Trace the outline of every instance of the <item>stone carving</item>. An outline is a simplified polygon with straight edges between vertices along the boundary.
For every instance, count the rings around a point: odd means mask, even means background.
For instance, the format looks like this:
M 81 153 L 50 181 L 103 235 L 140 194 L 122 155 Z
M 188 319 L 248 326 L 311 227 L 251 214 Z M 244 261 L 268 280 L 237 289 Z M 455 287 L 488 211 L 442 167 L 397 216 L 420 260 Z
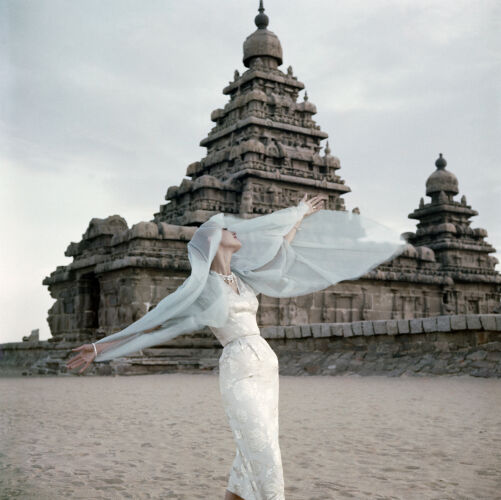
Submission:
M 308 323 L 308 314 L 304 309 L 299 307 L 297 302 L 297 298 L 291 298 L 282 300 L 286 301 L 280 305 L 281 309 L 280 311 L 283 324 L 289 324 Z
M 252 214 L 252 210 L 253 200 L 252 191 L 248 189 L 243 192 L 240 207 L 240 213 L 241 215 Z
M 29 336 L 23 336 L 22 341 L 24 342 L 28 342 L 35 343 L 39 341 L 39 329 L 34 329 L 36 330 L 32 330 Z

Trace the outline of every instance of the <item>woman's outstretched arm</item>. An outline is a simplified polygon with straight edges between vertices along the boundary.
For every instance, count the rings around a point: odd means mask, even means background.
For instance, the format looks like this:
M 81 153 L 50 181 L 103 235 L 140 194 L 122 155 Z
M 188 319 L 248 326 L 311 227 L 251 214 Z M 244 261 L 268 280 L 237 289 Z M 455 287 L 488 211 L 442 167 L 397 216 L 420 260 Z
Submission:
M 321 209 L 322 202 L 325 200 L 325 196 L 321 196 L 319 195 L 315 196 L 309 200 L 307 200 L 307 194 L 305 194 L 301 201 L 303 201 L 309 205 L 309 210 L 304 214 L 303 218 Z M 289 232 L 284 237 L 290 244 L 295 236 L 298 228 L 301 223 L 302 219 L 297 222 Z
M 114 341 L 107 341 L 103 343 L 94 342 L 94 346 L 92 343 L 84 344 L 76 348 L 72 349 L 72 351 L 79 351 L 77 355 L 70 359 L 66 364 L 66 368 L 70 370 L 83 366 L 79 373 L 81 373 L 87 369 L 96 357 L 96 352 L 98 354 L 108 349 L 112 346 L 123 342 L 123 339 L 119 339 Z M 163 328 L 160 325 L 144 331 L 143 333 L 149 333 Z

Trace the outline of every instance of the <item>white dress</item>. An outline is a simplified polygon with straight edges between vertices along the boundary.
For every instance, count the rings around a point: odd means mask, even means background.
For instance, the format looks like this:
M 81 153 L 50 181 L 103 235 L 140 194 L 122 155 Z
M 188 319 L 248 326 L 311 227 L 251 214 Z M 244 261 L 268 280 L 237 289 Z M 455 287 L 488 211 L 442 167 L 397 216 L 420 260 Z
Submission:
M 236 453 L 230 473 L 227 489 L 246 500 L 284 500 L 284 484 L 281 454 L 279 446 L 278 400 L 279 392 L 278 358 L 267 342 L 261 335 L 256 320 L 258 301 L 252 288 L 236 276 L 240 296 L 227 284 L 229 296 L 229 310 L 227 322 L 222 328 L 210 328 L 224 347 L 219 360 L 219 383 L 224 409 L 230 424 L 236 444 Z

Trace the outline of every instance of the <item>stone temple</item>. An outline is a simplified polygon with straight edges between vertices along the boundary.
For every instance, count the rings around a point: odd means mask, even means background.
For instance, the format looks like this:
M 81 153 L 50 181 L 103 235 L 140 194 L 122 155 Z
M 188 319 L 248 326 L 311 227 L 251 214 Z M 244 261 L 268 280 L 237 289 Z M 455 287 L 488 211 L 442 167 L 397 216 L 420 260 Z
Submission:
M 65 252 L 74 262 L 57 268 L 43 280 L 55 302 L 47 315 L 53 342 L 78 343 L 92 341 L 122 329 L 143 315 L 182 283 L 190 272 L 186 246 L 196 227 L 218 212 L 230 213 L 250 218 L 297 204 L 304 193 L 327 195 L 327 209 L 346 210 L 344 195 L 352 191 L 340 175 L 341 162 L 332 154 L 327 135 L 313 119 L 318 109 L 308 98 L 304 83 L 298 80 L 291 66 L 281 70 L 283 60 L 282 47 L 277 35 L 268 29 L 269 20 L 261 3 L 255 22 L 257 29 L 243 42 L 243 72 L 235 70 L 232 81 L 221 91 L 227 98 L 226 105 L 211 112 L 212 128 L 200 144 L 208 150 L 203 158 L 190 164 L 180 185 L 169 187 L 162 205 L 150 221 L 142 221 L 130 227 L 120 215 L 92 219 L 80 242 L 71 242 Z M 258 317 L 260 327 L 418 318 L 462 314 L 485 314 L 498 312 L 501 295 L 501 276 L 495 269 L 498 260 L 490 254 L 496 251 L 486 240 L 487 230 L 471 227 L 471 217 L 478 215 L 462 195 L 459 201 L 454 198 L 459 195 L 458 178 L 446 168 L 446 159 L 440 154 L 425 183 L 428 200 L 420 199 L 418 207 L 407 216 L 417 221 L 416 232 L 403 234 L 410 245 L 405 253 L 354 281 L 345 281 L 320 292 L 295 298 L 280 299 L 261 296 Z M 209 329 L 185 336 L 193 347 L 217 343 Z

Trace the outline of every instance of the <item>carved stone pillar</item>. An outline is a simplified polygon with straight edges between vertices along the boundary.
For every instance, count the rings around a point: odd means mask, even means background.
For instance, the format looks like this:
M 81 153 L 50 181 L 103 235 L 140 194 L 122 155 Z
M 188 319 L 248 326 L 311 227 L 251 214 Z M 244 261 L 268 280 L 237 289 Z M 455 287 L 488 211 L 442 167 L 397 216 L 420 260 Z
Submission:
M 391 288 L 392 298 L 392 304 L 391 319 L 397 319 L 399 315 L 398 308 L 398 294 L 399 290 L 396 288 Z
M 424 317 L 428 317 L 430 312 L 429 295 L 430 294 L 426 291 L 424 289 L 422 293 L 423 295 L 423 309 L 422 316 Z
M 360 311 L 360 319 L 363 320 L 367 320 L 367 310 L 368 306 L 367 295 L 367 288 L 365 287 L 361 287 L 362 293 L 362 301 Z

